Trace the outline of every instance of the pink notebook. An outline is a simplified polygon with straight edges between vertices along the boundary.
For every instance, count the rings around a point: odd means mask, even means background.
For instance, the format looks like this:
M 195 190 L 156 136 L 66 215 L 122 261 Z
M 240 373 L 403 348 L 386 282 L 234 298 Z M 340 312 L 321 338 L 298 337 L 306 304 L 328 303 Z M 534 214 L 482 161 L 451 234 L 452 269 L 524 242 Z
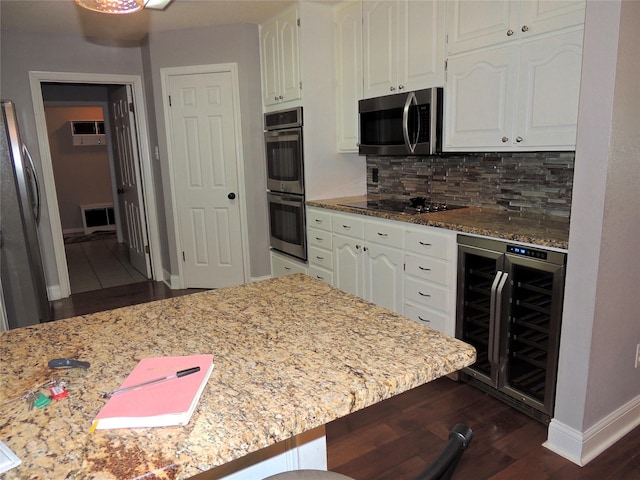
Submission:
M 151 427 L 185 425 L 189 422 L 214 367 L 212 354 L 203 354 L 201 355 L 145 358 L 140 361 L 119 388 L 124 388 L 167 376 L 194 367 L 201 367 L 199 372 L 168 380 L 119 394 L 110 398 L 95 418 L 91 429 L 105 429 Z

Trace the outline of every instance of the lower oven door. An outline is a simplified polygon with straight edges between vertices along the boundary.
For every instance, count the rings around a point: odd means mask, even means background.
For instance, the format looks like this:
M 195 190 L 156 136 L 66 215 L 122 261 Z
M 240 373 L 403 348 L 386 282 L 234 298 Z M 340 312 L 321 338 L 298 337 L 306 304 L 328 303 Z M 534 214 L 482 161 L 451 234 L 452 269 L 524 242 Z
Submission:
M 269 192 L 268 195 L 270 230 L 270 244 L 272 248 L 279 251 L 303 260 L 307 260 L 306 235 L 305 206 L 304 196 L 300 195 L 293 195 L 273 192 Z

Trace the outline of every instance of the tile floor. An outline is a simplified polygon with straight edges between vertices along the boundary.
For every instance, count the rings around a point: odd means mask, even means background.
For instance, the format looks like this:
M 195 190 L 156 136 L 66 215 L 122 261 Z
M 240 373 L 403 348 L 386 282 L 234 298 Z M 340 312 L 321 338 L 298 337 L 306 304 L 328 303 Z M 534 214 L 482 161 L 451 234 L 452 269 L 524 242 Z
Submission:
M 72 294 L 80 293 L 140 282 L 147 281 L 146 277 L 132 267 L 129 261 L 128 248 L 123 244 L 118 244 L 115 238 L 109 238 L 65 245 L 70 284 Z

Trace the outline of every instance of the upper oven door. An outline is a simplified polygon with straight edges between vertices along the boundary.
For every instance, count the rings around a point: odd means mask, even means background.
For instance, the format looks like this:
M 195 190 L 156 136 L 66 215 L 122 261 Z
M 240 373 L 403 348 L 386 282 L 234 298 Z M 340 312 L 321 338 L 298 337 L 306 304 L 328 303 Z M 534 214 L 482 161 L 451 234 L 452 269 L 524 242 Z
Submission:
M 271 191 L 304 195 L 304 178 L 302 132 L 302 127 L 295 128 L 265 132 L 265 142 L 267 166 L 267 188 Z

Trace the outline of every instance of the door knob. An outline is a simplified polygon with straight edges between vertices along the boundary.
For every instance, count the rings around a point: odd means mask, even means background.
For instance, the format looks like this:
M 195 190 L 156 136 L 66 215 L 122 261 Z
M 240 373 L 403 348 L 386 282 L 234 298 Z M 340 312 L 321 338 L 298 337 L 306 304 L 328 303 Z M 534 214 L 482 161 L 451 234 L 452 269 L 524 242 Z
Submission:
M 228 199 L 232 200 L 236 198 L 236 197 L 235 193 L 232 192 L 228 194 Z

